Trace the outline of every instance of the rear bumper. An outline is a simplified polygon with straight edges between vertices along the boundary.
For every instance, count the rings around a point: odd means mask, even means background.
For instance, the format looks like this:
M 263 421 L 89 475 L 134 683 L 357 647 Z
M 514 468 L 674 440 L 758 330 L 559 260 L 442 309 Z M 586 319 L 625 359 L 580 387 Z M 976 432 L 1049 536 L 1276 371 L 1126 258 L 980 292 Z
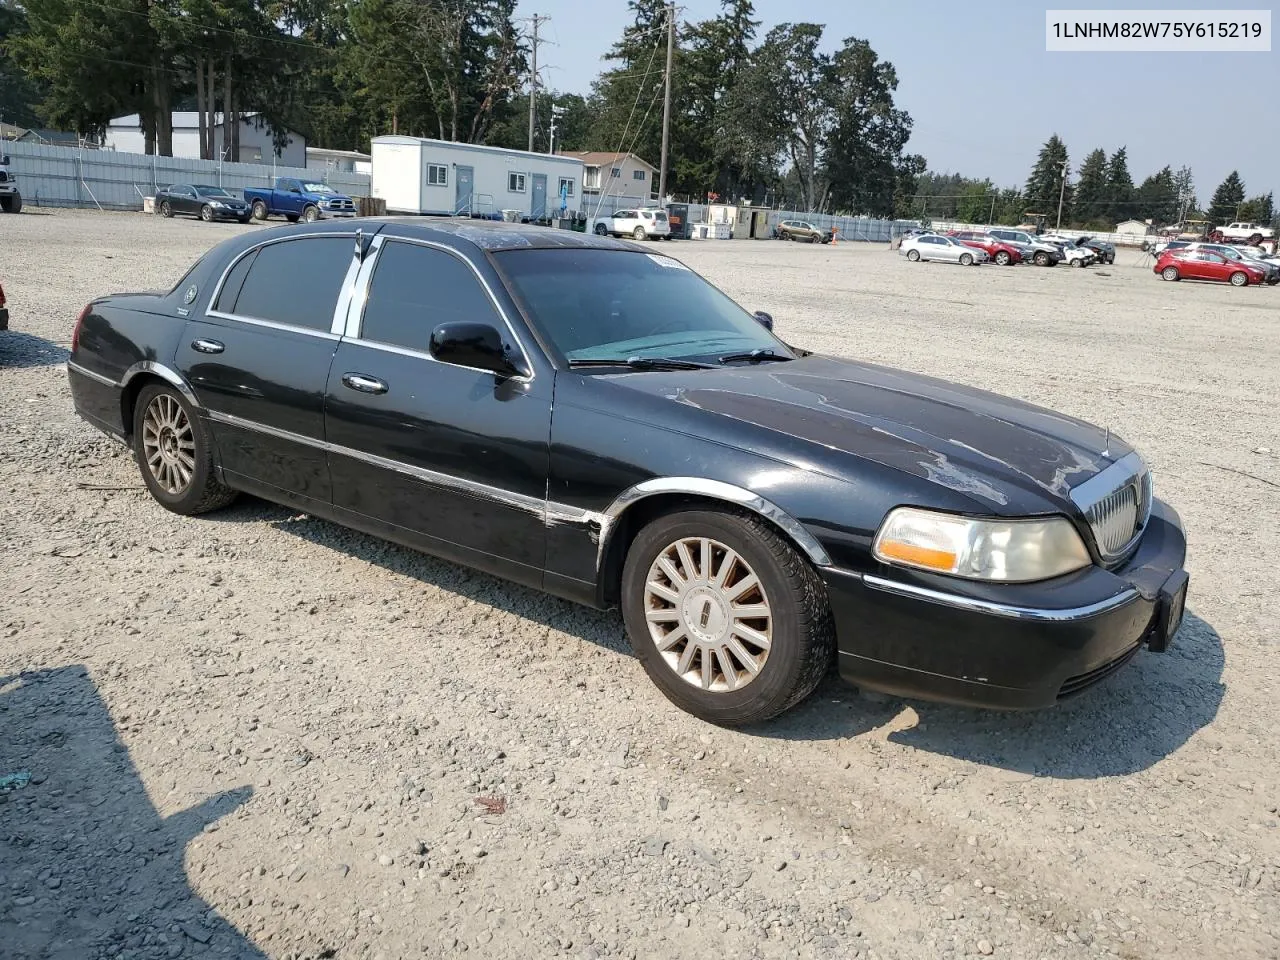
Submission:
M 1134 657 L 1143 645 L 1160 651 L 1180 622 L 1185 591 L 1185 537 L 1177 513 L 1158 500 L 1137 555 L 1116 572 L 1094 567 L 1047 583 L 991 586 L 938 577 L 914 577 L 898 569 L 874 575 L 833 569 L 822 570 L 836 621 L 840 676 L 856 685 L 899 695 L 980 707 L 1022 709 L 1044 708 L 1076 694 L 1111 675 Z

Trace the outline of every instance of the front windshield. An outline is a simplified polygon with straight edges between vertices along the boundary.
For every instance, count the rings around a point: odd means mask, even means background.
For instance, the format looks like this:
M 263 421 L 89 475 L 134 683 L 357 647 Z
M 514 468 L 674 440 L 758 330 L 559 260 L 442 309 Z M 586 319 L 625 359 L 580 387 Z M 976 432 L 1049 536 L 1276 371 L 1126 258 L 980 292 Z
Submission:
M 552 343 L 567 360 L 625 360 L 637 357 L 715 360 L 726 354 L 762 350 L 786 357 L 795 356 L 741 306 L 678 261 L 660 254 L 581 248 L 511 250 L 494 254 L 494 259 L 544 338 Z
M 303 188 L 304 192 L 318 194 L 332 194 L 336 192 L 326 184 L 318 183 L 312 183 L 308 182 L 303 184 Z
M 232 195 L 222 188 L 214 186 L 202 185 L 197 185 L 195 189 L 198 195 L 206 197 L 213 197 L 228 198 Z

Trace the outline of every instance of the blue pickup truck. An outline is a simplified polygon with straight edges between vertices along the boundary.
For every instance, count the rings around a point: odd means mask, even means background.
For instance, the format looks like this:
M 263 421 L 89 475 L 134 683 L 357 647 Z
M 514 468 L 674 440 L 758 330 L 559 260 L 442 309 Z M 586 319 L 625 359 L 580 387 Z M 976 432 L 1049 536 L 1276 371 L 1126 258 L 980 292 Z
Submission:
M 273 215 L 282 215 L 291 222 L 303 221 L 309 222 L 328 217 L 356 217 L 356 208 L 352 199 L 335 191 L 323 182 L 278 177 L 273 188 L 246 188 L 243 192 L 245 200 L 250 204 L 253 218 L 257 220 L 264 220 Z

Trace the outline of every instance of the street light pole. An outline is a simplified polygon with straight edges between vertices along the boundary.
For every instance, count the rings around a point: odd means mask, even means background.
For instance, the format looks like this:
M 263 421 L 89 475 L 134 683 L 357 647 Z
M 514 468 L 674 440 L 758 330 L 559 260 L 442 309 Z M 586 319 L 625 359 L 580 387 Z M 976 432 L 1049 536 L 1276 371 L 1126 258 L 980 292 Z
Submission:
M 1069 168 L 1069 160 L 1064 160 L 1062 164 L 1062 177 L 1060 191 L 1060 196 L 1058 208 L 1056 230 L 1060 230 L 1063 205 L 1065 196 L 1065 185 Z

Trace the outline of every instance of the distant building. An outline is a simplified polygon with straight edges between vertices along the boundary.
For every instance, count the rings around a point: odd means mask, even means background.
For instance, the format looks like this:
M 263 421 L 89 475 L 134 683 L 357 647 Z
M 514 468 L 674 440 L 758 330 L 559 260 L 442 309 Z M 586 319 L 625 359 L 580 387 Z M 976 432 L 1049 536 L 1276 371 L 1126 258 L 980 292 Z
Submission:
M 78 147 L 82 145 L 89 146 L 96 146 L 96 144 L 82 144 L 82 139 L 75 133 L 54 130 L 46 128 L 26 128 L 7 123 L 0 122 L 0 140 L 60 146 Z
M 584 163 L 581 190 L 584 199 L 590 201 L 617 198 L 631 204 L 643 204 L 657 201 L 658 172 L 656 167 L 631 153 L 591 152 L 566 152 L 559 155 L 580 160 Z
M 306 166 L 306 141 L 302 135 L 288 131 L 285 147 L 277 152 L 270 130 L 264 125 L 258 127 L 258 113 L 240 114 L 239 152 L 237 157 L 223 156 L 226 161 L 272 164 L 301 168 Z M 104 148 L 131 153 L 145 154 L 145 138 L 139 114 L 133 114 L 110 120 L 104 140 Z M 200 159 L 199 114 L 193 110 L 172 113 L 173 138 L 172 153 L 176 158 Z M 214 118 L 214 143 L 217 150 L 222 151 L 224 119 L 222 113 L 215 113 Z
M 1124 235 L 1139 236 L 1146 236 L 1150 231 L 1150 225 L 1148 222 L 1139 220 L 1126 220 L 1116 225 L 1115 233 Z
M 368 175 L 371 171 L 371 155 L 358 152 L 313 147 L 307 146 L 306 151 L 306 168 L 311 169 L 324 170 L 328 172 L 350 172 Z

